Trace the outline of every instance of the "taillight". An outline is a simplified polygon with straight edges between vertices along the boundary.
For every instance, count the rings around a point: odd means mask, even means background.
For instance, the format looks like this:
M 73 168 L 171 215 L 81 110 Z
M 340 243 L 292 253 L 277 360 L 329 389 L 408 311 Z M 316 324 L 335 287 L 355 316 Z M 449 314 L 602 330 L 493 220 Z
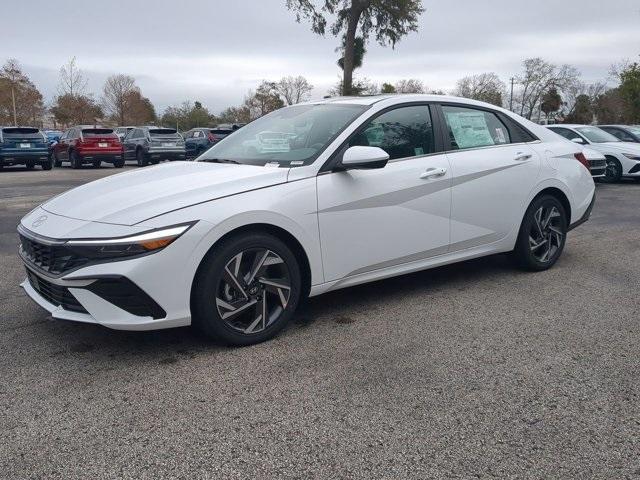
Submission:
M 213 142 L 214 141 L 216 140 L 214 135 L 212 133 L 208 133 L 208 140 Z
M 579 153 L 575 153 L 574 156 L 587 170 L 590 170 L 590 164 L 582 152 L 577 152 Z

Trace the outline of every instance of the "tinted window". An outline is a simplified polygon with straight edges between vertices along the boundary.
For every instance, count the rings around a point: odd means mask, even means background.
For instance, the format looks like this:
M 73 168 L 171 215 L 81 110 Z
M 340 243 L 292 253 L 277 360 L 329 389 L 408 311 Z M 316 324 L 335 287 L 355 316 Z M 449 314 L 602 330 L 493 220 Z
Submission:
M 403 107 L 386 112 L 370 121 L 365 127 L 351 139 L 349 146 L 373 146 L 381 148 L 389 154 L 391 159 L 407 158 L 426 154 L 434 152 L 434 142 L 433 127 L 428 105 Z
M 209 131 L 213 134 L 220 135 L 227 135 L 233 132 L 233 130 L 227 129 L 213 129 Z
M 549 129 L 555 133 L 556 133 L 569 140 L 571 140 L 575 138 L 580 138 L 580 136 L 576 133 L 568 129 L 564 128 L 551 128 Z
M 82 129 L 82 135 L 86 137 L 98 136 L 102 136 L 109 135 L 113 134 L 113 129 L 92 128 L 94 129 Z
M 621 129 L 609 127 L 600 127 L 608 133 L 612 134 L 613 135 L 622 141 L 629 142 L 634 142 L 635 140 L 633 136 Z
M 442 106 L 443 111 L 447 125 L 452 149 L 465 149 L 507 144 L 511 142 L 509 131 L 496 115 L 490 112 L 464 107 Z
M 1 129 L 3 138 L 36 138 L 43 139 L 42 135 L 37 128 L 27 128 L 11 127 Z
M 149 129 L 149 134 L 152 136 L 173 135 L 173 136 L 177 135 L 177 131 L 176 129 L 166 128 L 158 128 L 154 129 Z

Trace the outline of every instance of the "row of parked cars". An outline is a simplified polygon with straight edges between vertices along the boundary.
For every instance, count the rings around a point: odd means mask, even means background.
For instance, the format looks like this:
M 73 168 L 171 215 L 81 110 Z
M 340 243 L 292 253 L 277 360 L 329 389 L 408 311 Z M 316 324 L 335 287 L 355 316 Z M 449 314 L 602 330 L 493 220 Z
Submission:
M 632 125 L 603 125 L 599 126 L 564 124 L 548 125 L 549 129 L 569 140 L 583 146 L 585 155 L 591 164 L 591 170 L 594 177 L 600 177 L 603 181 L 616 182 L 625 176 L 640 181 L 640 126 Z
M 25 165 L 29 170 L 38 165 L 48 171 L 54 166 L 59 167 L 66 161 L 74 168 L 80 168 L 84 165 L 91 165 L 97 168 L 104 162 L 121 169 L 127 161 L 136 161 L 139 166 L 158 163 L 164 160 L 184 160 L 197 157 L 217 142 L 244 125 L 234 124 L 210 128 L 196 128 L 180 134 L 176 129 L 153 126 L 137 126 L 110 128 L 88 125 L 73 126 L 65 131 L 48 130 L 42 131 L 34 127 L 0 127 L 0 167 L 14 165 Z

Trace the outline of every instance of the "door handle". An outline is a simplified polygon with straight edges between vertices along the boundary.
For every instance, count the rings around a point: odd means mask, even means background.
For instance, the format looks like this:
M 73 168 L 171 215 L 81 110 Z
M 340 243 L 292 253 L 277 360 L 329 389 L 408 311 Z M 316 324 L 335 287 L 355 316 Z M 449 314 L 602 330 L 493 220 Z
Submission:
M 533 155 L 522 152 L 518 152 L 515 157 L 514 160 L 523 162 L 528 160 L 531 159 L 532 156 Z
M 441 167 L 437 168 L 430 168 L 423 172 L 420 176 L 421 179 L 429 179 L 434 178 L 441 177 L 445 175 L 448 169 Z

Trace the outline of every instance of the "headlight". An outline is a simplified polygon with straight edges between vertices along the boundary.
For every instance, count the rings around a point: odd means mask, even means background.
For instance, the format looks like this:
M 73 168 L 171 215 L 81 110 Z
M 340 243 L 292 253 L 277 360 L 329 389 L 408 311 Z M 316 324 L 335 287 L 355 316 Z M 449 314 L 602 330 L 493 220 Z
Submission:
M 627 153 L 623 153 L 624 156 L 632 160 L 640 161 L 640 155 L 636 154 Z
M 69 240 L 64 244 L 79 254 L 88 258 L 102 259 L 133 256 L 157 252 L 168 246 L 188 230 L 194 223 L 178 225 L 136 234 L 131 236 L 108 239 L 87 239 Z

